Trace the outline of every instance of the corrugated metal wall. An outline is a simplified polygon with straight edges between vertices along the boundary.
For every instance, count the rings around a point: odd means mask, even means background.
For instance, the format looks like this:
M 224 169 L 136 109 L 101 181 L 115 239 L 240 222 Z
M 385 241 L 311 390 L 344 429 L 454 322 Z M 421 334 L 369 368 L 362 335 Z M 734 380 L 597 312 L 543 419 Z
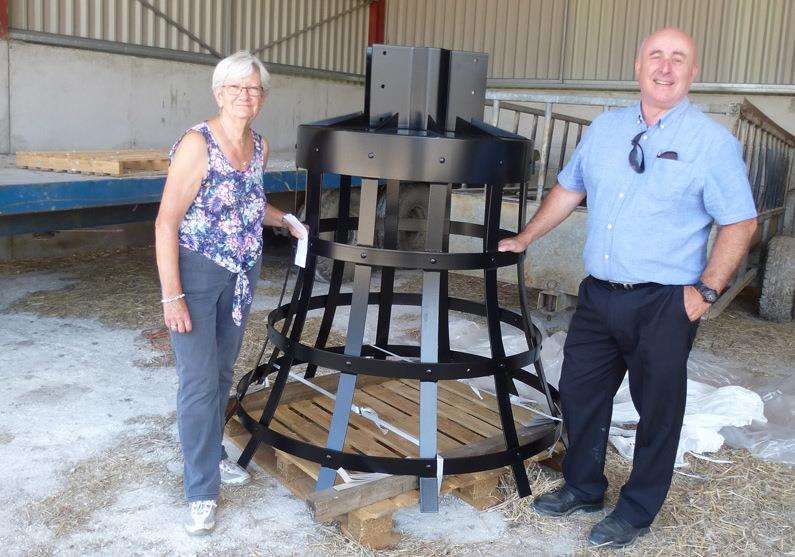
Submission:
M 432 46 L 489 53 L 489 77 L 521 77 L 530 79 L 555 80 L 561 78 L 563 34 L 565 19 L 566 1 L 557 0 L 387 0 L 386 42 L 392 44 Z
M 367 42 L 368 2 L 361 0 L 235 0 L 232 12 L 232 50 L 245 49 L 257 53 L 266 60 L 285 64 L 360 74 L 364 74 L 364 54 Z
M 10 0 L 10 27 L 16 29 L 104 40 L 190 52 L 224 54 L 240 49 L 255 51 L 264 61 L 349 73 L 364 74 L 364 51 L 367 40 L 368 1 L 364 0 Z M 188 33 L 181 31 L 167 19 L 173 20 Z
M 149 46 L 192 52 L 210 52 L 137 0 L 10 0 L 10 24 L 11 28 Z M 147 3 L 171 18 L 217 52 L 223 51 L 223 25 L 226 0 L 152 0 Z
M 707 83 L 794 84 L 795 77 L 795 0 L 389 0 L 387 4 L 386 42 L 485 51 L 490 55 L 489 76 L 493 78 L 568 81 L 630 81 L 634 79 L 633 62 L 639 41 L 653 30 L 668 25 L 678 26 L 694 36 L 698 45 L 701 73 L 697 81 Z

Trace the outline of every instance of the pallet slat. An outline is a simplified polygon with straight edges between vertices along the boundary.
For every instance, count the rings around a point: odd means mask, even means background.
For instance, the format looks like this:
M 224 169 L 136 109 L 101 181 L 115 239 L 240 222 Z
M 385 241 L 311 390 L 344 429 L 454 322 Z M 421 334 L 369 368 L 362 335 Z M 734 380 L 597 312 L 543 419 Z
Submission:
M 122 176 L 144 172 L 148 173 L 163 172 L 168 170 L 168 153 L 164 150 L 117 150 L 95 151 L 59 151 L 45 152 L 21 151 L 16 153 L 16 166 L 21 167 L 41 170 Z
M 418 503 L 417 477 L 386 476 L 368 482 L 341 487 L 339 477 L 335 488 L 317 492 L 314 487 L 320 466 L 263 444 L 255 454 L 254 461 L 281 480 L 290 491 L 306 502 L 318 522 L 332 522 L 339 519 L 341 530 L 348 536 L 374 549 L 384 548 L 394 544 L 399 538 L 393 527 L 392 515 L 398 508 Z M 495 398 L 484 392 L 481 400 L 468 386 L 452 381 L 440 381 L 438 404 L 438 450 L 444 458 L 462 457 L 504 450 L 505 446 Z M 271 424 L 272 429 L 289 436 L 325 447 L 334 404 L 333 400 L 300 383 L 290 382 L 286 387 Z M 419 392 L 415 381 L 388 379 L 360 376 L 353 400 L 360 406 L 372 408 L 384 420 L 418 437 Z M 418 457 L 418 446 L 392 432 L 383 433 L 372 421 L 351 413 L 344 451 L 381 456 Z M 444 476 L 441 493 L 451 493 L 478 509 L 485 509 L 499 502 L 499 479 L 510 471 L 507 467 L 483 472 Z M 514 406 L 517 422 L 534 421 L 533 425 L 525 426 L 517 423 L 517 432 L 522 443 L 539 438 L 548 433 L 554 424 L 540 421 L 533 413 Z M 251 436 L 238 423 L 231 421 L 226 432 L 239 447 L 243 448 Z M 243 401 L 248 411 L 262 407 L 269 389 Z M 317 377 L 314 382 L 333 392 L 340 374 Z M 532 459 L 541 460 L 550 456 L 543 452 Z

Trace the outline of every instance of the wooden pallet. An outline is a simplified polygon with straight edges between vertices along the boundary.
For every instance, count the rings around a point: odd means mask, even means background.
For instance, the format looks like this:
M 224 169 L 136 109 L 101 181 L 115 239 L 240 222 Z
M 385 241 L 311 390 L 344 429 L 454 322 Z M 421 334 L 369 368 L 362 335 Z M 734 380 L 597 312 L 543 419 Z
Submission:
M 43 152 L 21 151 L 16 153 L 16 167 L 44 170 L 116 176 L 121 176 L 145 173 L 158 173 L 167 171 L 168 167 L 167 150 L 106 150 L 102 151 L 61 151 Z
M 339 490 L 342 481 L 338 476 L 336 489 L 315 492 L 315 485 L 320 466 L 262 444 L 253 458 L 256 463 L 276 477 L 298 497 L 306 502 L 316 520 L 325 523 L 339 521 L 343 533 L 364 545 L 376 549 L 393 545 L 399 538 L 393 527 L 393 514 L 398 508 L 418 504 L 418 478 L 407 476 L 391 476 Z M 454 381 L 440 381 L 438 392 L 438 448 L 441 455 L 450 458 L 505 450 L 496 399 L 484 392 L 480 400 L 467 385 Z M 334 401 L 298 382 L 289 382 L 286 387 L 270 427 L 280 433 L 325 447 Z M 381 418 L 414 436 L 418 437 L 418 381 L 398 380 L 360 375 L 354 399 L 355 404 L 374 409 Z M 370 421 L 352 412 L 344 450 L 380 456 L 418 457 L 418 449 L 414 444 L 391 432 L 384 434 Z M 479 510 L 488 508 L 499 502 L 499 481 L 510 469 L 503 468 L 471 474 L 444 476 L 441 494 L 453 494 Z M 526 409 L 514 407 L 518 433 L 523 443 L 543 435 L 549 426 L 523 426 L 536 416 Z M 258 417 L 269 394 L 269 389 L 252 394 L 245 399 L 245 407 L 251 416 Z M 230 421 L 226 433 L 242 450 L 251 435 L 236 421 Z M 313 379 L 317 385 L 333 393 L 340 375 L 333 374 Z M 533 460 L 542 460 L 550 456 L 546 451 Z

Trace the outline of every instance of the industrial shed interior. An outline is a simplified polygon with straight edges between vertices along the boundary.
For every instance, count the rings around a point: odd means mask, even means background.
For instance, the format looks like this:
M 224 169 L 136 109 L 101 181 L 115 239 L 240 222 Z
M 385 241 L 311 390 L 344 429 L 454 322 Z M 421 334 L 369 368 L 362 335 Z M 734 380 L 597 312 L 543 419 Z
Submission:
M 271 89 L 252 127 L 268 138 L 271 153 L 262 183 L 271 204 L 306 219 L 309 174 L 296 160 L 299 126 L 359 112 L 370 103 L 367 49 L 373 45 L 437 48 L 487 54 L 485 102 L 478 110 L 483 129 L 496 127 L 532 142 L 524 187 L 505 186 L 499 227 L 512 229 L 535 213 L 595 117 L 638 101 L 634 62 L 640 42 L 655 29 L 673 25 L 694 36 L 700 69 L 688 98 L 739 140 L 759 218 L 750 253 L 699 328 L 688 365 L 688 407 L 670 496 L 651 532 L 621 555 L 787 554 L 795 545 L 792 514 L 795 456 L 795 325 L 792 320 L 795 256 L 795 0 L 0 0 L 0 369 L 6 406 L 0 413 L 0 547 L 4 554 L 253 554 L 276 555 L 435 554 L 576 555 L 588 550 L 584 537 L 594 520 L 579 514 L 564 523 L 534 513 L 531 498 L 520 498 L 510 467 L 448 477 L 439 486 L 438 515 L 420 514 L 418 484 L 381 478 L 354 479 L 346 497 L 312 494 L 318 474 L 315 464 L 265 446 L 251 461 L 252 484 L 221 490 L 219 527 L 210 538 L 191 539 L 169 518 L 182 511 L 182 468 L 174 407 L 177 383 L 168 332 L 163 324 L 152 231 L 168 169 L 168 150 L 185 130 L 219 112 L 209 86 L 217 61 L 242 49 L 260 58 L 271 74 Z M 501 268 L 489 293 L 516 313 L 529 300 L 529 317 L 543 337 L 540 359 L 556 389 L 568 325 L 577 302 L 588 213 L 582 205 L 559 227 L 529 247 L 521 270 Z M 267 335 L 266 322 L 292 272 L 293 245 L 280 230 L 266 228 L 262 271 L 234 382 L 258 364 Z M 488 442 L 500 419 L 495 393 L 474 380 L 439 389 L 442 443 Z M 324 443 L 333 406 L 316 391 L 335 392 L 337 380 L 320 372 L 310 386 L 291 379 L 276 414 L 276 425 L 309 443 Z M 384 211 L 393 206 L 402 219 L 424 223 L 429 214 L 428 183 L 402 183 L 400 202 L 388 199 L 388 183 L 354 179 L 350 188 L 352 216 L 367 202 L 377 209 L 371 246 L 384 242 Z M 613 502 L 631 467 L 636 415 L 626 388 L 616 396 L 606 470 Z M 394 420 L 417 420 L 420 393 L 405 381 L 367 381 L 356 404 Z M 449 214 L 470 226 L 485 228 L 490 210 L 485 187 L 461 182 L 452 189 Z M 489 333 L 500 325 L 455 311 L 449 325 L 450 342 L 488 357 Z M 548 454 L 524 463 L 534 495 L 560 485 L 563 444 L 557 439 Z M 347 308 L 328 318 L 309 317 L 302 333 L 346 344 Z M 449 294 L 483 303 L 484 272 L 450 272 Z M 322 177 L 321 218 L 336 217 L 346 178 L 328 173 Z M 416 345 L 424 339 L 410 312 L 393 312 L 396 341 Z M 384 429 L 375 428 L 360 415 L 353 418 L 355 451 L 365 454 Z M 251 434 L 233 418 L 226 428 L 226 446 L 238 456 Z M 423 280 L 399 268 L 389 279 L 395 291 L 423 292 Z M 484 239 L 448 232 L 450 252 L 481 252 Z M 424 230 L 400 231 L 401 249 L 426 250 Z M 317 263 L 315 292 L 325 296 L 332 273 L 331 259 Z M 532 420 L 536 402 L 516 399 L 515 418 Z M 502 332 L 507 349 L 526 350 L 525 335 Z M 264 407 L 269 383 L 250 397 L 249 412 Z M 343 296 L 351 296 L 353 265 L 341 279 Z M 371 315 L 361 334 L 378 335 Z M 455 406 L 476 405 L 469 414 Z

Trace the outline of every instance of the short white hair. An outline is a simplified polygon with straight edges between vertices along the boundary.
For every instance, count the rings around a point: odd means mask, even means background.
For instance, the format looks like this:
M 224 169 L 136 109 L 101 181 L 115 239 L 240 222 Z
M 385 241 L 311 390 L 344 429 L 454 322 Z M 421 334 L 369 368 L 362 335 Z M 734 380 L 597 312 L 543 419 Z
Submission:
M 221 60 L 216 66 L 213 73 L 212 82 L 212 89 L 215 90 L 221 87 L 229 80 L 238 80 L 249 76 L 256 68 L 259 72 L 261 85 L 266 92 L 270 87 L 270 75 L 261 61 L 256 57 L 247 51 L 241 50 Z

